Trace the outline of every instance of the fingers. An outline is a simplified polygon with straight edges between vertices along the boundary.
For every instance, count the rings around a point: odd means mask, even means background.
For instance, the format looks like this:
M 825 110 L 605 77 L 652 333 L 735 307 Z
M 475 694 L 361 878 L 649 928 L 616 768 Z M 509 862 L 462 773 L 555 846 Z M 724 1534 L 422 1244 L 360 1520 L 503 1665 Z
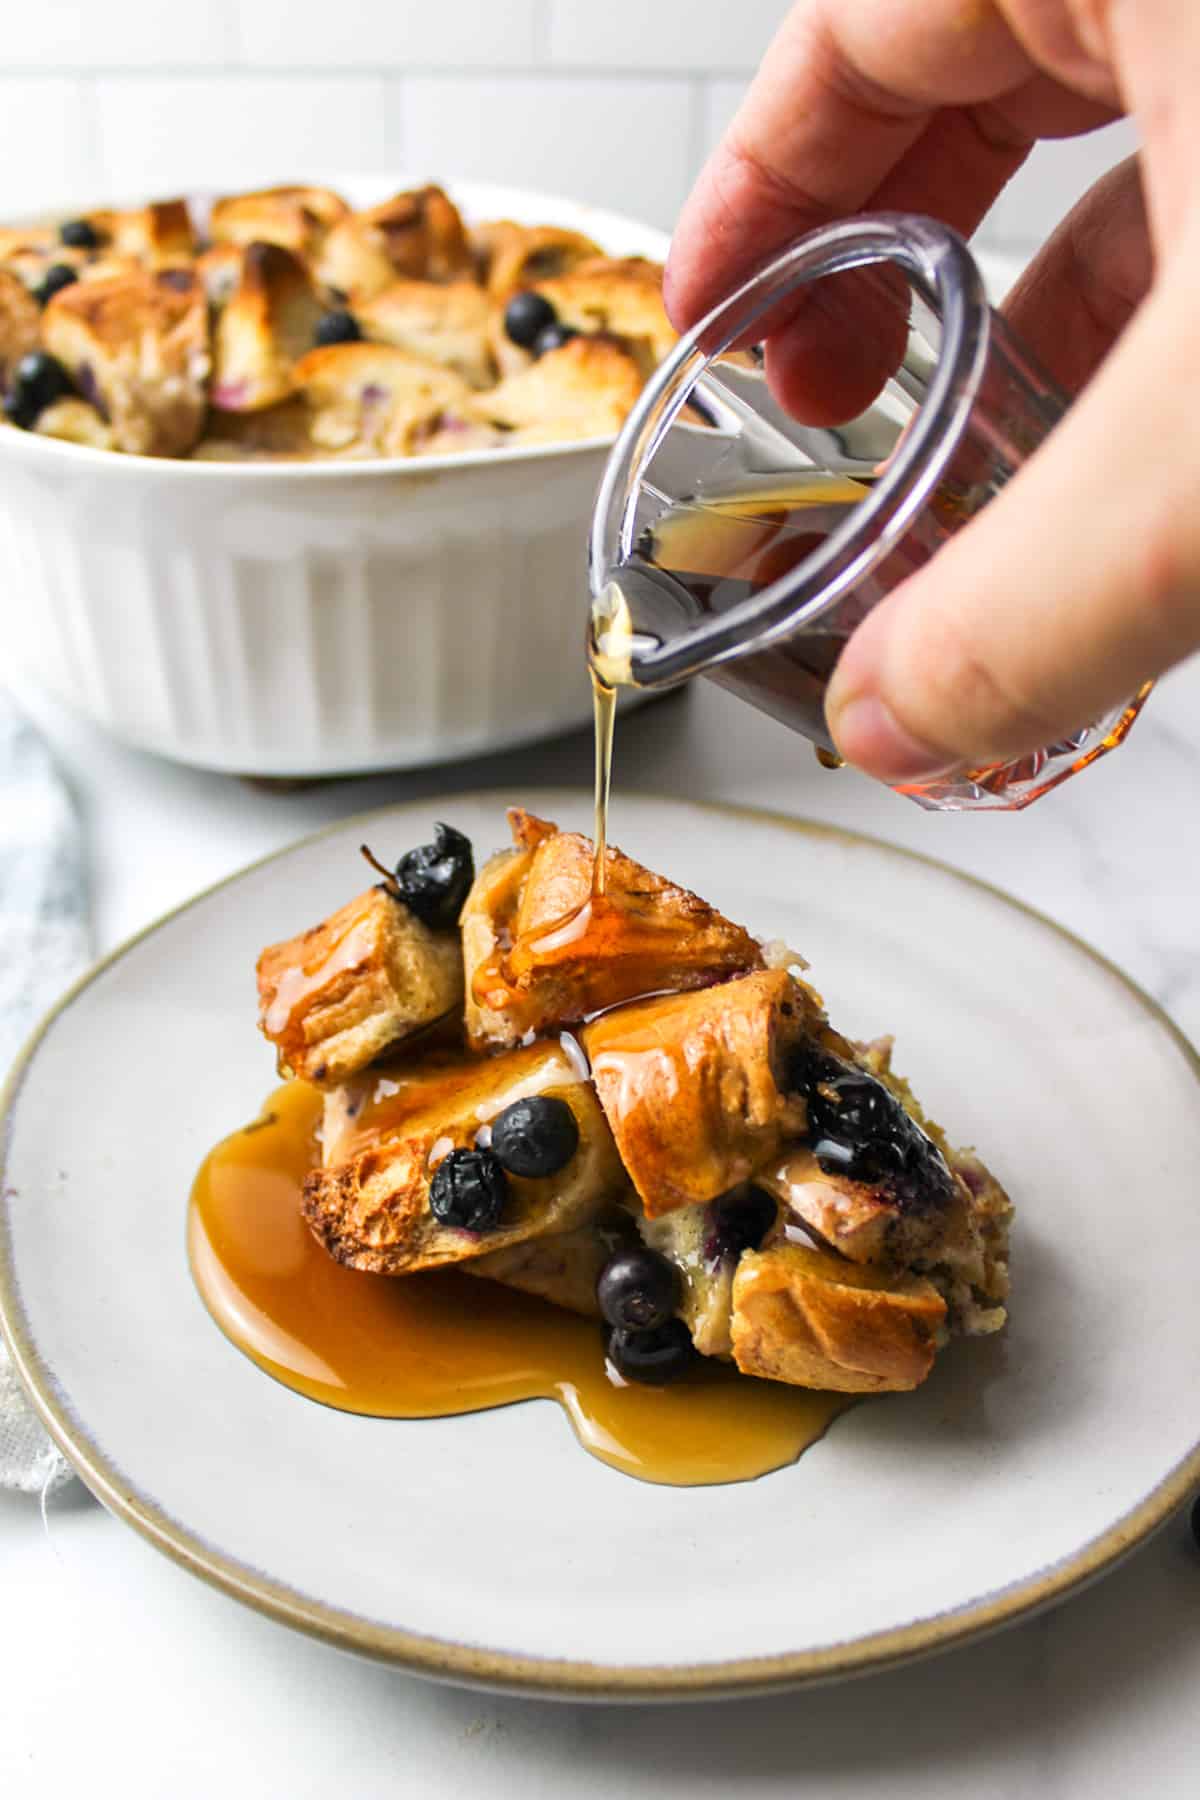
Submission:
M 1067 91 L 1032 66 L 996 9 L 974 7 L 966 27 L 958 0 L 902 5 L 893 0 L 857 0 L 853 9 L 807 0 L 785 22 L 724 142 L 710 160 L 677 225 L 666 277 L 666 302 L 677 325 L 686 329 L 794 237 L 833 217 L 869 208 L 928 212 L 969 235 L 1040 135 L 1083 131 L 1113 116 L 1110 110 Z M 858 277 L 847 277 L 837 292 L 801 291 L 768 320 L 770 380 L 784 408 L 811 424 L 830 425 L 860 413 L 875 396 L 902 354 L 902 321 L 856 299 Z
M 1017 282 L 1002 309 L 1019 337 L 1067 393 L 1077 392 L 1094 372 L 1147 293 L 1152 276 L 1153 261 L 1138 158 L 1131 158 L 1100 179 L 1066 218 Z
M 816 223 L 861 209 L 921 136 L 933 108 L 994 98 L 1027 79 L 1032 66 L 999 15 L 987 4 L 964 10 L 959 0 L 926 0 L 899 7 L 894 0 L 857 0 L 850 8 L 831 0 L 801 0 L 785 20 L 727 134 L 702 173 L 676 227 L 666 279 L 667 308 L 681 330 L 691 326 L 773 252 Z
M 890 782 L 919 780 L 950 767 L 992 762 L 1040 748 L 1100 716 L 1200 644 L 1200 428 L 1193 399 L 1200 377 L 1200 351 L 1191 325 L 1196 275 L 1156 289 L 1075 408 L 1000 496 L 859 627 L 843 655 L 826 698 L 830 726 L 841 753 L 870 773 Z

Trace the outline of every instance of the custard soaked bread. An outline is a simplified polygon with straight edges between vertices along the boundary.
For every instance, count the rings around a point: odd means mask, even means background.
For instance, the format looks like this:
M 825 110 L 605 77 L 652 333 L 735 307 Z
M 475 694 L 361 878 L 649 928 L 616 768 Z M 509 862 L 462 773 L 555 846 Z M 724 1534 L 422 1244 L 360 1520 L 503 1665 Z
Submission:
M 306 1180 L 303 1212 L 319 1241 L 340 1263 L 397 1277 L 450 1263 L 601 1319 L 609 1365 L 621 1379 L 663 1383 L 714 1357 L 756 1377 L 852 1393 L 910 1389 L 924 1380 L 949 1335 L 993 1332 L 1005 1322 L 1010 1201 L 974 1153 L 956 1151 L 891 1068 L 891 1040 L 856 1045 L 833 1029 L 813 988 L 708 903 L 612 849 L 603 894 L 594 892 L 591 841 L 514 810 L 513 843 L 474 872 L 471 845 L 446 825 L 369 890 L 322 924 L 263 953 L 259 966 L 261 1024 L 288 1069 L 326 1089 L 322 1164 Z
M 332 189 L 292 184 L 222 196 L 206 207 L 174 198 L 124 210 L 100 209 L 63 222 L 0 229 L 0 423 L 83 444 L 143 455 L 241 461 L 434 457 L 567 443 L 615 435 L 634 406 L 648 373 L 676 342 L 661 301 L 662 267 L 643 259 L 606 257 L 593 239 L 572 230 L 500 220 L 467 223 L 445 190 L 429 183 L 358 211 Z

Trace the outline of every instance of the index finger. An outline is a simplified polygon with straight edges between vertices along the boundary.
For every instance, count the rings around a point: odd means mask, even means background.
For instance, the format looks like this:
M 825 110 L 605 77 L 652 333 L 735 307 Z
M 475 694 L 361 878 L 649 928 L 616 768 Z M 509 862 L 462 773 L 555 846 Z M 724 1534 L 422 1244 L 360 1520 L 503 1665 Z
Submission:
M 677 224 L 666 276 L 667 303 L 675 324 L 685 330 L 752 273 L 763 260 L 806 229 L 864 207 L 917 142 L 938 107 L 974 105 L 1007 92 L 1033 75 L 1035 66 L 997 8 L 985 0 L 861 0 L 849 7 L 832 0 L 800 0 L 784 21 L 724 139 L 703 170 Z

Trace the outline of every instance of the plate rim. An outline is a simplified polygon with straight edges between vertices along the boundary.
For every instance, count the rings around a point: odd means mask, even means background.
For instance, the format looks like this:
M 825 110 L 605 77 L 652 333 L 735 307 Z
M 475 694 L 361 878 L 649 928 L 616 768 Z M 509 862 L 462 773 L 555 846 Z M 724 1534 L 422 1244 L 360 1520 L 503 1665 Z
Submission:
M 48 1033 L 97 979 L 165 925 L 253 872 L 345 830 L 356 831 L 400 809 L 423 805 L 502 804 L 502 787 L 396 801 L 330 822 L 246 864 L 153 919 L 92 964 L 42 1017 L 18 1053 L 0 1091 L 0 1333 L 28 1395 L 52 1439 L 96 1498 L 172 1560 L 220 1591 L 274 1620 L 334 1646 L 428 1678 L 545 1698 L 628 1701 L 743 1697 L 872 1673 L 979 1638 L 1064 1599 L 1112 1568 L 1164 1524 L 1200 1482 L 1200 1439 L 1126 1515 L 1071 1555 L 963 1606 L 818 1649 L 705 1663 L 619 1664 L 530 1656 L 465 1644 L 378 1623 L 311 1598 L 220 1551 L 146 1499 L 55 1397 L 52 1372 L 34 1343 L 18 1297 L 8 1221 L 8 1163 L 11 1138 L 24 1082 Z M 886 852 L 999 901 L 1049 930 L 1116 981 L 1177 1047 L 1200 1087 L 1200 1052 L 1163 1007 L 1113 961 L 1067 927 L 994 883 L 876 835 L 752 805 L 633 792 L 624 798 L 745 820 L 798 834 Z M 583 788 L 537 787 L 538 804 L 573 805 L 592 796 Z

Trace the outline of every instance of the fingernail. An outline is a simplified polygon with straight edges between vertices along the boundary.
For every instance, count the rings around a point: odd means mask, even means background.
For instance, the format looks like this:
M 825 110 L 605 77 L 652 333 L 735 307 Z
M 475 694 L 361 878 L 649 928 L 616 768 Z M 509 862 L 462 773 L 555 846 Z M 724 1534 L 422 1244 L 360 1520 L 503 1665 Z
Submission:
M 859 695 L 833 710 L 829 721 L 839 752 L 850 762 L 881 780 L 892 783 L 930 778 L 956 767 L 956 760 L 917 739 L 901 725 L 885 702 L 874 695 Z

